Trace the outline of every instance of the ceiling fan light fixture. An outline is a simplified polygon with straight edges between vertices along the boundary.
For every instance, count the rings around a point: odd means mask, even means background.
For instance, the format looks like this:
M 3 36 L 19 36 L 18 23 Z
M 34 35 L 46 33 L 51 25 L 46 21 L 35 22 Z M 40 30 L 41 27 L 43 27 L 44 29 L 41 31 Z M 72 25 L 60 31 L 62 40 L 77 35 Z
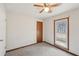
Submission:
M 48 12 L 49 10 L 48 6 L 47 8 L 46 6 L 44 9 L 45 12 Z
M 44 11 L 50 13 L 52 12 L 52 8 L 54 8 L 60 5 L 60 3 L 54 3 L 56 4 L 51 3 L 53 4 L 48 3 L 45 3 L 41 4 L 34 4 L 34 6 L 43 8 L 40 10 L 40 14 L 41 13 Z

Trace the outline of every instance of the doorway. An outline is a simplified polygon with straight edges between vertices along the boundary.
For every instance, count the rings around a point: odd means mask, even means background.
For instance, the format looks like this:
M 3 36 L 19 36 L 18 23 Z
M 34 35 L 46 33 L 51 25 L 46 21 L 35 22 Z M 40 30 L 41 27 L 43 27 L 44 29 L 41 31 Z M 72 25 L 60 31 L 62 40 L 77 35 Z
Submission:
M 43 41 L 43 22 L 37 21 L 37 43 L 39 43 Z

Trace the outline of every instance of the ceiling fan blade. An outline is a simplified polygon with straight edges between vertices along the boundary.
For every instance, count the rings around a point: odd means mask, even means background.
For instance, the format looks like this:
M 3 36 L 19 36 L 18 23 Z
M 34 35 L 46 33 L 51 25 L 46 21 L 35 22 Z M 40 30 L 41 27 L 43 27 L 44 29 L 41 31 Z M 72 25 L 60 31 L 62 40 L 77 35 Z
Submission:
M 43 9 L 39 12 L 41 13 L 45 10 Z
M 45 2 L 44 4 L 45 8 L 47 6 Z
M 55 7 L 61 5 L 59 2 L 58 4 L 49 5 L 52 7 Z
M 44 7 L 42 5 L 38 5 L 34 4 L 34 6 L 40 7 Z

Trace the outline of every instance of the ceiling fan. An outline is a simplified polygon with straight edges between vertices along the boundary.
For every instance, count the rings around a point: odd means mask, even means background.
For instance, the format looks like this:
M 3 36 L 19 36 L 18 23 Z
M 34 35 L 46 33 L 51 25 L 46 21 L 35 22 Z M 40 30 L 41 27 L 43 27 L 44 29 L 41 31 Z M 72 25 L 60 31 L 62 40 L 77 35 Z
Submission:
M 51 3 L 53 4 L 47 3 L 43 3 L 41 4 L 34 4 L 34 6 L 42 8 L 43 9 L 39 12 L 42 13 L 44 11 L 50 13 L 52 12 L 52 8 L 54 8 L 60 5 L 60 3 Z

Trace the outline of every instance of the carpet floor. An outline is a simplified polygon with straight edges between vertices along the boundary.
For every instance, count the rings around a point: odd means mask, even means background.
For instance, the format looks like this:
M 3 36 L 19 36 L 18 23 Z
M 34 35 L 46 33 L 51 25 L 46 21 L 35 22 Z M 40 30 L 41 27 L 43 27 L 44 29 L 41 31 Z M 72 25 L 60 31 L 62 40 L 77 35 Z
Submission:
M 52 46 L 48 44 L 43 42 L 44 43 L 39 43 L 34 45 L 22 48 L 8 52 L 7 51 L 6 56 L 74 56 L 66 52 Z

